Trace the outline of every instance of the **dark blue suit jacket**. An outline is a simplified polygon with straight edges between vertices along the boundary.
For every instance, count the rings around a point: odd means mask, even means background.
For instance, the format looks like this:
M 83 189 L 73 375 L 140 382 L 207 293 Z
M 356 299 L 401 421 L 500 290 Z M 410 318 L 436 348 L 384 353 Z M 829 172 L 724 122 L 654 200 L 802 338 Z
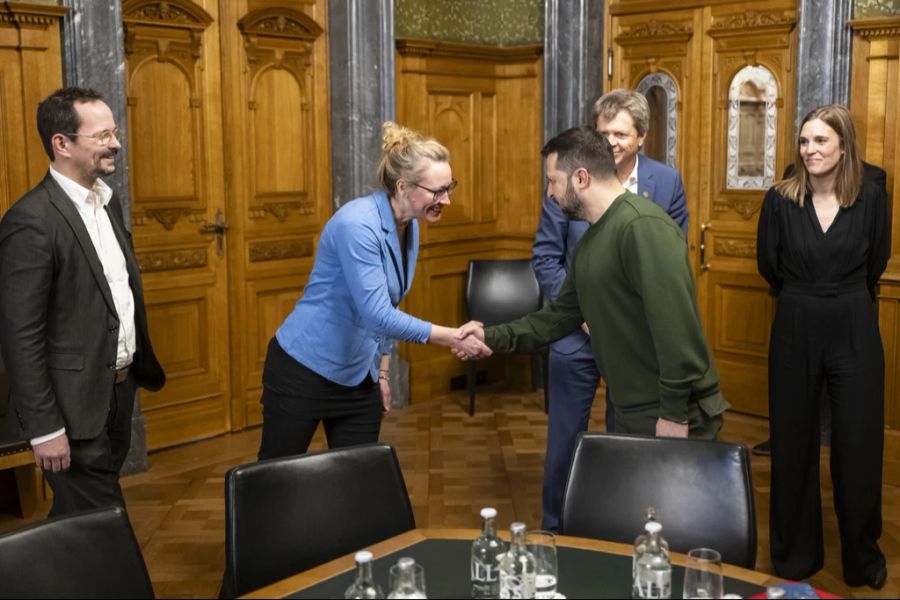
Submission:
M 554 200 L 546 197 L 543 201 L 542 213 L 533 245 L 532 265 L 544 296 L 552 300 L 558 295 L 572 262 L 572 257 L 577 243 L 590 225 L 587 221 L 568 219 Z M 683 182 L 679 172 L 675 169 L 641 154 L 638 165 L 638 195 L 647 197 L 664 209 L 681 228 L 686 237 L 688 225 L 688 216 Z M 580 330 L 552 344 L 553 349 L 564 354 L 572 354 L 586 345 L 590 338 Z

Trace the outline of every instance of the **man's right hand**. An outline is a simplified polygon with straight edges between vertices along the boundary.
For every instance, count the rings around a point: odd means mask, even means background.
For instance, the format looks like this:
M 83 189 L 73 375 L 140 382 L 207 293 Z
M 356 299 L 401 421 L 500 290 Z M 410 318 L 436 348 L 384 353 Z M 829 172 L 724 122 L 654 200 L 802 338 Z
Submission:
M 70 449 L 67 436 L 64 432 L 63 434 L 52 439 L 32 447 L 36 465 L 45 471 L 56 472 L 65 471 L 69 469 L 70 465 Z

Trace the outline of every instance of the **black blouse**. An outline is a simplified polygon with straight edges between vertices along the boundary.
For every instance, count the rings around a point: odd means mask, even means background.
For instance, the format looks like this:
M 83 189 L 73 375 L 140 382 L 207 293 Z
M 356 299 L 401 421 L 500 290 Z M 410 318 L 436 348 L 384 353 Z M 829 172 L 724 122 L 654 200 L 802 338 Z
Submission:
M 857 201 L 849 208 L 841 207 L 827 232 L 823 232 L 813 205 L 811 194 L 807 194 L 802 207 L 770 188 L 765 197 L 758 224 L 757 257 L 759 271 L 777 294 L 785 283 L 812 284 L 841 284 L 857 281 L 864 281 L 874 301 L 875 297 L 875 285 L 885 270 L 888 261 L 891 225 L 888 218 L 885 176 L 884 171 L 870 165 L 865 165 L 865 173 Z

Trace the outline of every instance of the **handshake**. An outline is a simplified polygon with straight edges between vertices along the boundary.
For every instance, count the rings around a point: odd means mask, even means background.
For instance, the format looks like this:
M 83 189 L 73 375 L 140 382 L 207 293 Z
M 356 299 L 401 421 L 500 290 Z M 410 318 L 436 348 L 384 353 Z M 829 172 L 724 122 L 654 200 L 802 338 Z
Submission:
M 484 358 L 491 356 L 493 352 L 484 342 L 485 336 L 483 323 L 473 320 L 456 329 L 450 341 L 450 350 L 461 360 L 472 360 Z

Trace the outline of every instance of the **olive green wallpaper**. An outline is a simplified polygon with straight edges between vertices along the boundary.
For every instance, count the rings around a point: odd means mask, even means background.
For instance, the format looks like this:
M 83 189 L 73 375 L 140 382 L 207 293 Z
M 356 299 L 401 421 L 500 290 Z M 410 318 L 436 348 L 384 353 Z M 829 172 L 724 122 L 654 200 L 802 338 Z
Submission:
M 509 46 L 543 44 L 544 0 L 395 0 L 395 35 L 399 38 L 425 39 L 496 46 Z
M 900 16 L 900 0 L 855 0 L 853 18 L 894 16 Z

